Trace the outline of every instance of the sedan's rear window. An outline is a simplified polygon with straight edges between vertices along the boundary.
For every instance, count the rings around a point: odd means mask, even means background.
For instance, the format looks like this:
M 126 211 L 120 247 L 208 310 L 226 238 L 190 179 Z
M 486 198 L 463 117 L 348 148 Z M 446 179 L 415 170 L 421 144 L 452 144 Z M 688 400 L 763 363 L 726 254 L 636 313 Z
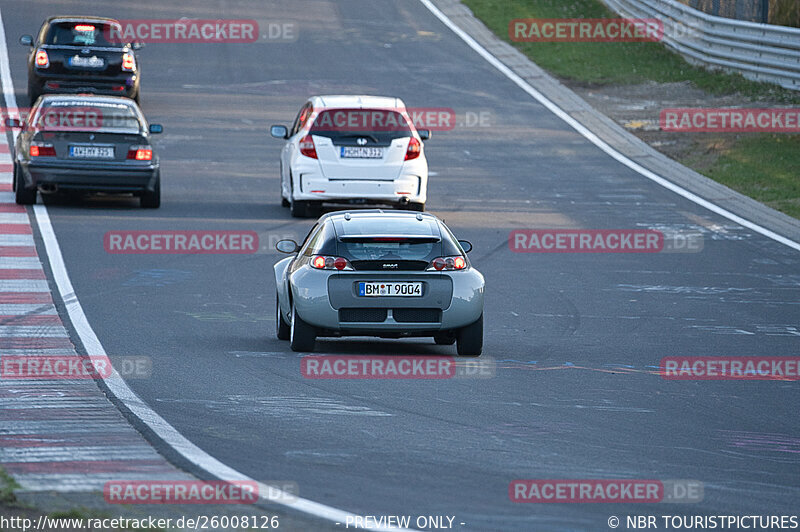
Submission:
M 45 43 L 53 45 L 87 46 L 110 47 L 121 47 L 122 43 L 117 39 L 113 38 L 113 27 L 111 24 L 94 22 L 58 22 L 51 25 L 45 38 Z M 119 33 L 118 28 L 115 33 Z
M 330 138 L 334 140 L 363 137 L 372 137 L 375 142 L 383 142 L 397 138 L 408 137 L 412 135 L 407 119 L 399 111 L 384 109 L 328 109 L 319 113 L 310 130 L 311 134 Z
M 56 100 L 54 101 L 45 101 L 39 108 L 34 119 L 34 125 L 37 130 L 58 131 L 96 131 L 130 133 L 139 133 L 142 127 L 138 115 L 132 106 L 122 103 L 102 102 L 74 100 L 64 101 Z
M 336 228 L 339 242 L 339 253 L 351 260 L 428 260 L 441 254 L 442 246 L 440 231 L 436 222 L 431 219 L 418 220 L 410 217 L 363 217 L 338 221 Z
M 412 239 L 388 239 L 380 238 L 363 238 L 356 241 L 350 241 L 344 240 L 340 242 L 340 251 L 347 258 L 351 260 L 425 260 L 436 254 L 435 250 L 441 249 L 441 243 L 437 241 L 416 241 Z

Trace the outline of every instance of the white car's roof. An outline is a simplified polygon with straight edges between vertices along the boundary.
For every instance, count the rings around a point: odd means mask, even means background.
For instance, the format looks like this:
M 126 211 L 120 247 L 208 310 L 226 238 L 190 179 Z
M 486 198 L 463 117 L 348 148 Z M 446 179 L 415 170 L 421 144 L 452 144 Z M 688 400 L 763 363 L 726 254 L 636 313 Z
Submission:
M 401 99 L 392 97 L 373 96 L 365 95 L 323 95 L 310 98 L 313 104 L 315 109 L 336 108 L 347 108 L 358 109 L 362 108 L 395 109 L 405 109 L 405 104 Z

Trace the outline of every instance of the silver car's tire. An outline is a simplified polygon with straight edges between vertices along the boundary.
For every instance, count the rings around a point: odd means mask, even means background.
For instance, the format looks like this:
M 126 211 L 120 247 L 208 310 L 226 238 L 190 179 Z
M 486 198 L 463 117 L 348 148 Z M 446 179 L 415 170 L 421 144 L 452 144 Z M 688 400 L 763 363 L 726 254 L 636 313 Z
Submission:
M 304 322 L 297 313 L 294 304 L 292 303 L 291 311 L 290 334 L 290 345 L 292 350 L 296 352 L 312 352 L 316 341 L 316 331 L 314 327 Z
M 459 356 L 470 357 L 476 357 L 481 355 L 483 343 L 483 314 L 477 321 L 469 325 L 458 330 L 456 337 L 457 341 L 457 351 Z
M 284 319 L 281 312 L 279 300 L 276 293 L 276 335 L 279 340 L 290 340 L 290 326 Z

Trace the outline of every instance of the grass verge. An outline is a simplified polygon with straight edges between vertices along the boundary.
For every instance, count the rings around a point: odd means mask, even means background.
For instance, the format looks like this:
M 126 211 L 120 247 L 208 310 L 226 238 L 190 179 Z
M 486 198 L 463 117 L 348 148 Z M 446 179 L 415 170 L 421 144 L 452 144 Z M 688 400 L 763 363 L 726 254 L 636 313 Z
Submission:
M 712 95 L 736 95 L 747 101 L 759 100 L 781 105 L 800 104 L 800 94 L 774 85 L 750 81 L 740 75 L 709 71 L 689 64 L 680 56 L 659 43 L 514 43 L 508 35 L 509 21 L 518 18 L 605 18 L 618 16 L 596 0 L 462 0 L 496 35 L 515 46 L 534 62 L 569 85 L 586 86 L 617 86 L 644 83 L 650 81 L 661 83 L 687 81 Z M 693 139 L 699 152 L 710 145 L 721 144 L 721 149 L 714 163 L 707 165 L 699 163 L 702 158 L 689 155 L 680 162 L 713 179 L 791 216 L 800 217 L 800 135 L 774 134 L 725 134 L 724 141 L 719 143 L 719 135 L 709 143 L 710 134 L 697 133 Z

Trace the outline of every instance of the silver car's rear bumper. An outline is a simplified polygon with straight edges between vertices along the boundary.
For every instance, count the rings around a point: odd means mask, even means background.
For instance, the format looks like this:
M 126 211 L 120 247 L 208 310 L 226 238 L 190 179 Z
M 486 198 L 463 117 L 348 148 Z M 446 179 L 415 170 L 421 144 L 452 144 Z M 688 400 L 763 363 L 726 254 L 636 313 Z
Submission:
M 291 275 L 292 296 L 298 314 L 308 323 L 318 328 L 352 334 L 437 331 L 458 329 L 476 321 L 483 312 L 484 296 L 484 277 L 475 269 L 455 272 L 394 272 L 386 273 L 364 272 L 335 272 L 315 270 L 309 267 L 302 267 Z M 356 282 L 373 280 L 399 281 L 423 281 L 423 297 L 361 297 L 357 295 Z M 288 304 L 284 310 L 288 316 Z

